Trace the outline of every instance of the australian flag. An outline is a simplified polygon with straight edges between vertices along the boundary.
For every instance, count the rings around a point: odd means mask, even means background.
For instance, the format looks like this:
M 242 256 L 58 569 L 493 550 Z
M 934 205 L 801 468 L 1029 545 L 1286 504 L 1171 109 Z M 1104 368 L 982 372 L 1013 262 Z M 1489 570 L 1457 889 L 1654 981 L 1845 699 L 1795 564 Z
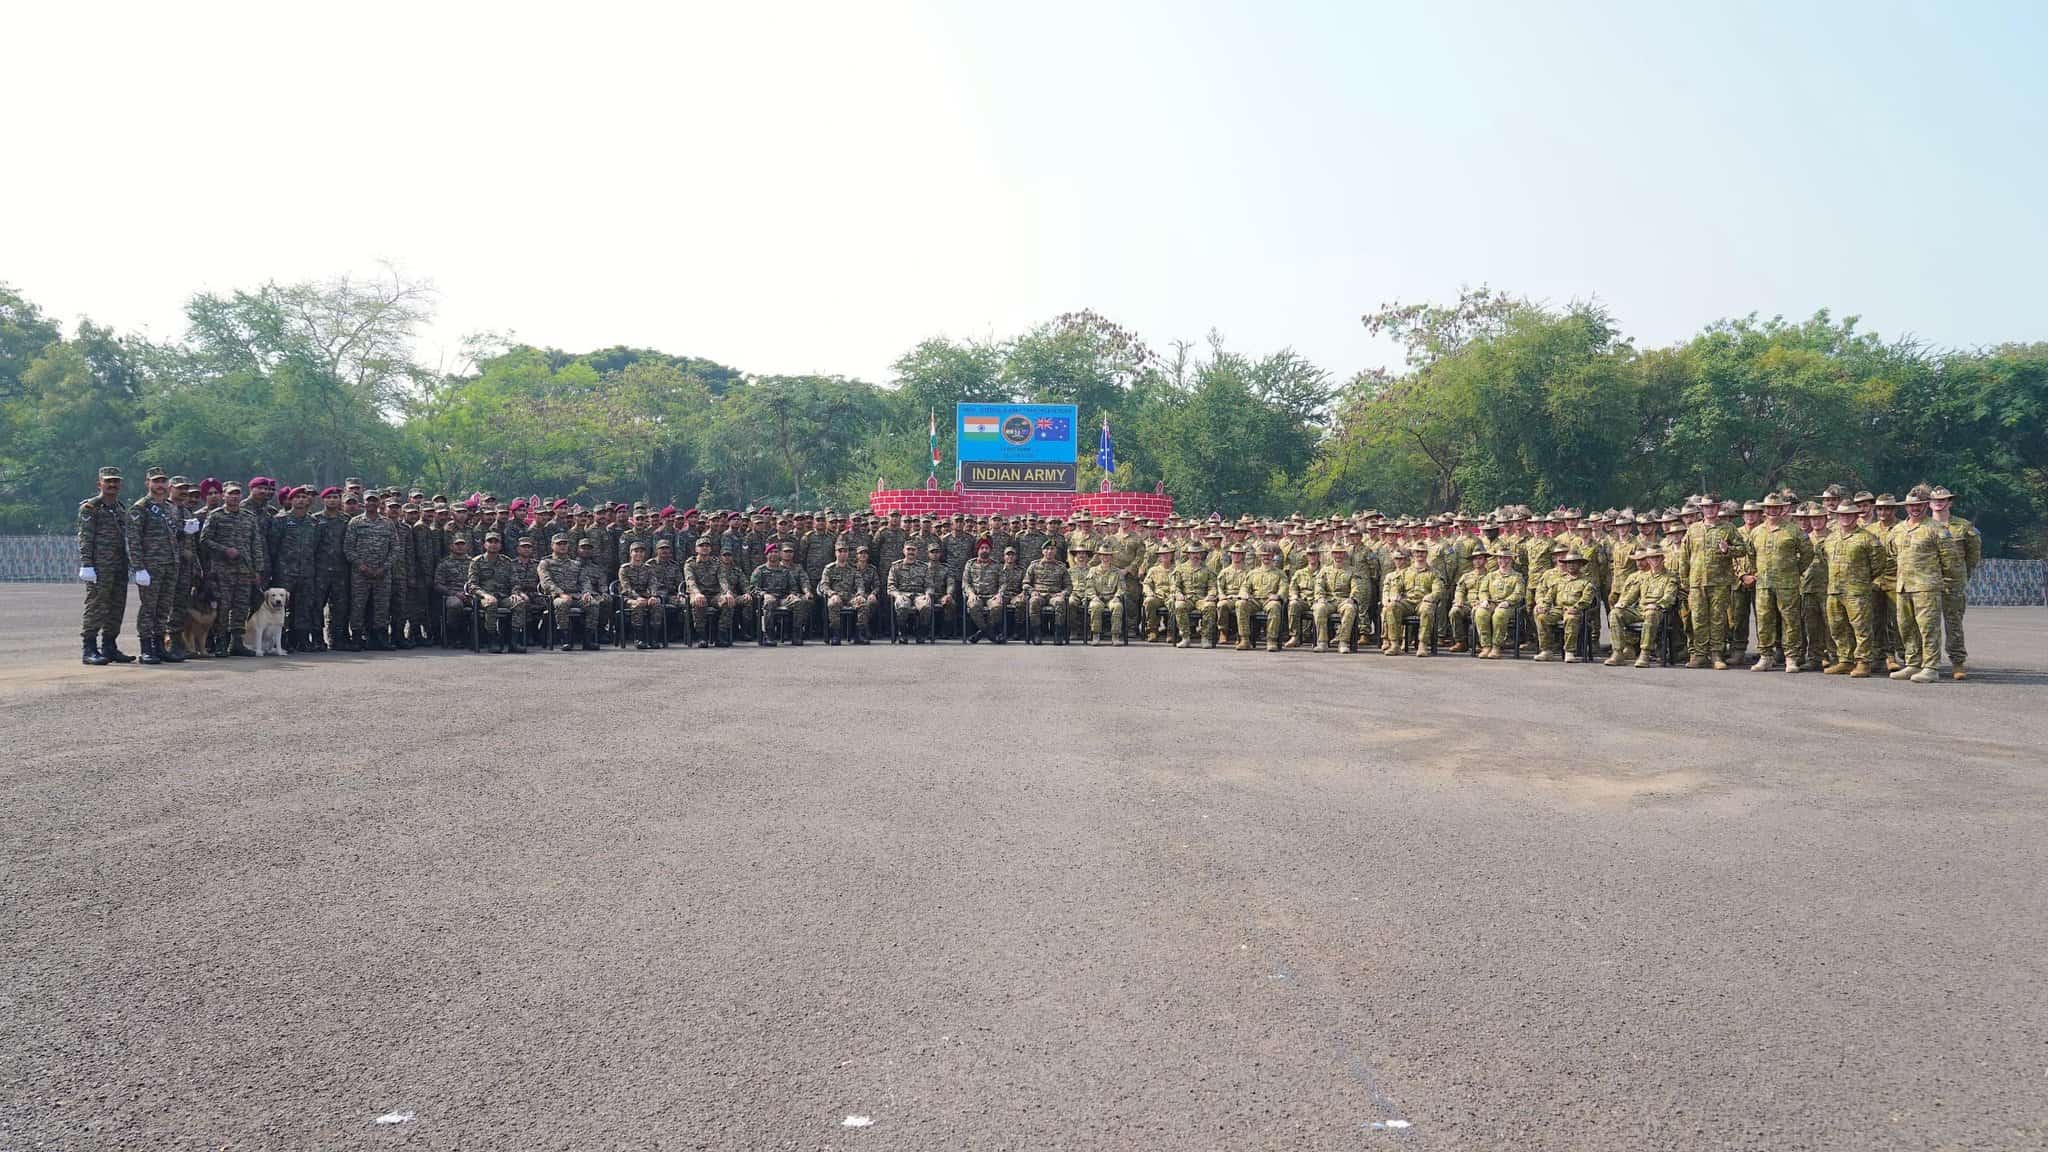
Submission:
M 1037 440 L 1048 442 L 1069 442 L 1072 438 L 1072 430 L 1071 421 L 1065 417 L 1038 417 L 1034 423 L 1034 435 Z
M 1105 415 L 1101 425 L 1100 437 L 1096 460 L 1098 467 L 1105 473 L 1113 473 L 1115 469 L 1115 459 L 1109 423 Z

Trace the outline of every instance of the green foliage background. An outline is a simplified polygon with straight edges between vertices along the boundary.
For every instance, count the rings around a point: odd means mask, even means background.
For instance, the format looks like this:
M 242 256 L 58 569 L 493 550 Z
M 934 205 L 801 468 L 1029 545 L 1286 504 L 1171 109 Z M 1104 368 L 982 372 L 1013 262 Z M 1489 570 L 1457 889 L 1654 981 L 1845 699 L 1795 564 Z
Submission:
M 1292 349 L 1246 355 L 1216 336 L 1159 351 L 1097 313 L 1070 312 L 1002 341 L 927 339 L 902 354 L 886 384 L 841 377 L 755 375 L 702 359 L 622 346 L 576 354 L 476 336 L 457 370 L 429 370 L 415 360 L 414 336 L 432 318 L 432 288 L 393 274 L 193 296 L 183 338 L 159 344 L 82 321 L 68 336 L 28 298 L 0 284 L 0 533 L 64 531 L 100 463 L 227 477 L 261 473 L 323 485 L 351 475 L 456 494 L 472 491 L 735 506 L 861 507 L 872 488 L 919 486 L 928 470 L 926 415 L 936 412 L 949 451 L 952 404 L 968 399 L 1076 403 L 1082 415 L 1082 488 L 1096 487 L 1089 430 L 1106 414 L 1117 436 L 1119 489 L 1164 487 L 1187 513 L 1482 510 L 1506 501 L 1595 507 L 1667 504 L 1702 488 L 1739 496 L 1788 485 L 1812 493 L 1831 481 L 1896 492 L 1923 478 L 1953 487 L 1994 554 L 2048 555 L 2048 343 L 1948 351 L 1860 332 L 1855 319 L 1719 319 L 1679 345 L 1639 350 L 1597 302 L 1554 307 L 1481 287 L 1448 304 L 1392 304 L 1363 317 L 1366 327 L 1407 347 L 1403 370 L 1364 372 L 1341 385 Z

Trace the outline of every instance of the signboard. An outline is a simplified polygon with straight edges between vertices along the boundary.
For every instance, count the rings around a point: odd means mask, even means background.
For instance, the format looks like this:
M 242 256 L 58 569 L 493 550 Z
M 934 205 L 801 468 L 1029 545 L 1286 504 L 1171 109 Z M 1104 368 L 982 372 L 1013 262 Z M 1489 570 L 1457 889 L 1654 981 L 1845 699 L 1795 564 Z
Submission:
M 1075 491 L 1077 407 L 1070 405 L 963 403 L 956 406 L 956 441 L 962 490 Z

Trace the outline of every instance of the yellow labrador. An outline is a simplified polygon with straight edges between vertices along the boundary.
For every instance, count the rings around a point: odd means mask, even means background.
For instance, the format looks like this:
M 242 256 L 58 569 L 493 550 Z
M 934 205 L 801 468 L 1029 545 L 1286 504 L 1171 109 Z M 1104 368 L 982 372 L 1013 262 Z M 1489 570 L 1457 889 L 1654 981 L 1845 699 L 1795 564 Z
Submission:
M 282 633 L 286 622 L 290 594 L 285 588 L 273 587 L 264 591 L 261 599 L 252 611 L 245 625 L 243 643 L 258 655 L 283 655 Z

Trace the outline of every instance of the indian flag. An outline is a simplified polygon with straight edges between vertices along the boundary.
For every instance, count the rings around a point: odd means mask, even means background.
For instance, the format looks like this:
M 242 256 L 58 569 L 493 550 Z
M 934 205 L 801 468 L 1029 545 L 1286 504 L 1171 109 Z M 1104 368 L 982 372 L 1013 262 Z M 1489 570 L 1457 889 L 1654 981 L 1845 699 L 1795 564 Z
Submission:
M 999 420 L 995 416 L 977 415 L 963 416 L 962 427 L 963 434 L 966 438 L 995 440 L 1000 436 Z

